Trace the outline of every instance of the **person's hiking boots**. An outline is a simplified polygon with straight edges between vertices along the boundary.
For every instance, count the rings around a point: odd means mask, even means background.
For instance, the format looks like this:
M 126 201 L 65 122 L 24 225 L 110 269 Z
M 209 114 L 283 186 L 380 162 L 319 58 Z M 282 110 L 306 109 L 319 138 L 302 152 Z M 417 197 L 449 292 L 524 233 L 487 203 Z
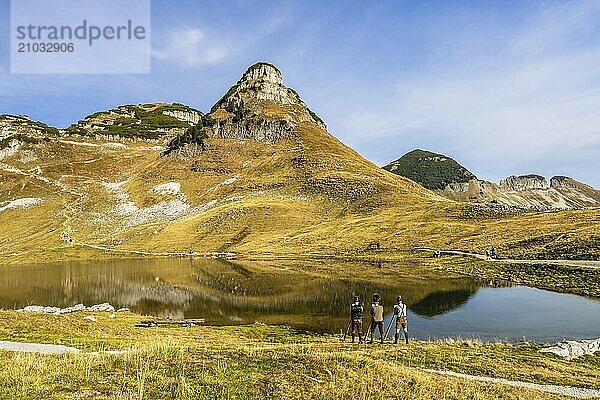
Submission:
M 398 333 L 395 334 L 394 344 L 397 344 L 400 334 Z M 409 342 L 408 334 L 409 333 L 405 332 L 405 343 L 408 344 Z
M 363 343 L 362 337 L 363 336 L 359 334 L 358 337 L 358 343 L 361 344 Z M 355 336 L 353 333 L 352 338 L 352 343 L 355 343 Z

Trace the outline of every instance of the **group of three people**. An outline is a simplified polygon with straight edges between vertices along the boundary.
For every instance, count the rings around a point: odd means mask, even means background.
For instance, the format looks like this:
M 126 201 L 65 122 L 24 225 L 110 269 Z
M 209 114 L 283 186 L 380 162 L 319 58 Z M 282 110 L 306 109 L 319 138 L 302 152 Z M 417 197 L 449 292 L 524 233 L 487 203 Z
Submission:
M 386 335 L 383 330 L 384 314 L 384 310 L 381 304 L 381 297 L 379 293 L 374 293 L 372 298 L 371 311 L 370 309 L 371 323 L 365 335 L 365 341 L 370 332 L 370 343 L 373 343 L 374 334 L 376 329 L 379 329 L 380 338 L 382 345 Z M 402 331 L 404 334 L 406 344 L 408 344 L 408 340 L 407 317 L 406 306 L 403 302 L 401 296 L 398 296 L 396 302 L 392 319 L 390 325 L 395 321 L 395 330 L 394 343 L 397 344 Z M 355 296 L 353 302 L 350 307 L 350 320 L 352 332 L 352 342 L 355 342 L 355 337 L 358 336 L 359 343 L 363 343 L 362 328 L 362 321 L 364 309 L 363 305 L 361 305 L 359 296 Z

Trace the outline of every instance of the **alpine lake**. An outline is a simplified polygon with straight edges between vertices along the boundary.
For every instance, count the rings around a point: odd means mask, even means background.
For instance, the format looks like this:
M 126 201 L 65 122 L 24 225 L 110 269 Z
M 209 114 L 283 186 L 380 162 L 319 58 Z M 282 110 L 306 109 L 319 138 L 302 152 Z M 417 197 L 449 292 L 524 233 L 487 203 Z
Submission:
M 408 307 L 409 334 L 419 339 L 457 338 L 515 342 L 528 341 L 547 343 L 565 339 L 572 340 L 600 337 L 600 301 L 578 296 L 495 282 L 483 282 L 462 276 L 423 271 L 413 266 L 392 266 L 362 262 L 347 263 L 333 260 L 284 262 L 274 261 L 228 261 L 216 259 L 166 258 L 4 267 L 0 279 L 0 309 L 19 309 L 29 305 L 68 307 L 80 303 L 90 305 L 107 302 L 118 308 L 128 308 L 137 313 L 158 318 L 204 318 L 207 325 L 231 325 L 261 323 L 273 325 L 286 325 L 300 331 L 341 334 L 347 327 L 349 306 L 355 294 L 365 303 L 364 330 L 368 329 L 370 297 L 375 292 L 381 293 L 387 324 L 391 319 L 392 307 L 397 295 L 401 294 Z M 334 271 L 343 271 L 342 277 Z

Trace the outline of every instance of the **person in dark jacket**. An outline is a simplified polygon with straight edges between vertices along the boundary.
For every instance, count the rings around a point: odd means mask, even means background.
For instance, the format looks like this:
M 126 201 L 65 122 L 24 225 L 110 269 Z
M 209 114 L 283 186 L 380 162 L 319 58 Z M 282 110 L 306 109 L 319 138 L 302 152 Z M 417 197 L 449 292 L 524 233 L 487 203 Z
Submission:
M 370 313 L 371 317 L 370 336 L 370 344 L 374 343 L 373 342 L 374 334 L 376 328 L 379 329 L 381 344 L 383 344 L 384 340 L 383 326 L 384 316 L 384 312 L 383 307 L 380 303 L 382 297 L 377 293 L 373 293 L 373 301 Z
M 352 342 L 355 343 L 355 335 L 359 335 L 358 336 L 359 343 L 362 343 L 362 320 L 363 316 L 364 308 L 360 303 L 359 296 L 355 296 L 353 302 L 350 307 L 350 312 L 352 335 Z

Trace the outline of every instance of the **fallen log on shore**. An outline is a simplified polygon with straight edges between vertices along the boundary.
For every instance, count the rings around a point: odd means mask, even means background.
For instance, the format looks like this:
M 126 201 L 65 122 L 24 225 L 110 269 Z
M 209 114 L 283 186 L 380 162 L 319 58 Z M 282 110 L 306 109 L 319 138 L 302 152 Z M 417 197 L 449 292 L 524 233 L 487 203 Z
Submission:
M 147 320 L 141 321 L 137 324 L 135 324 L 135 327 L 148 327 L 167 326 L 171 325 L 188 326 L 193 326 L 201 324 L 205 322 L 205 319 L 185 319 L 181 320 Z

